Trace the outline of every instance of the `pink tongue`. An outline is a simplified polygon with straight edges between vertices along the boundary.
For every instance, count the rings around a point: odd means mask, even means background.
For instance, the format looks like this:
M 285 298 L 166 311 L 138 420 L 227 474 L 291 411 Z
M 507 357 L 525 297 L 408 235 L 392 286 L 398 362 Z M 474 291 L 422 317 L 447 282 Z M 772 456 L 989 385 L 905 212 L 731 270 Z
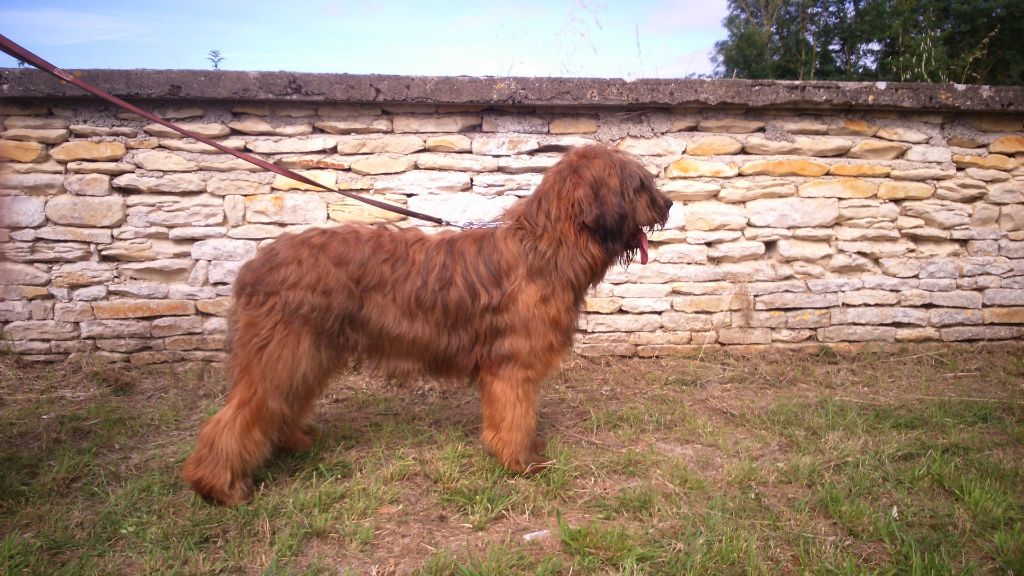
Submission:
M 641 230 L 640 235 L 640 258 L 641 264 L 647 265 L 649 258 L 648 252 L 649 245 L 647 236 Z

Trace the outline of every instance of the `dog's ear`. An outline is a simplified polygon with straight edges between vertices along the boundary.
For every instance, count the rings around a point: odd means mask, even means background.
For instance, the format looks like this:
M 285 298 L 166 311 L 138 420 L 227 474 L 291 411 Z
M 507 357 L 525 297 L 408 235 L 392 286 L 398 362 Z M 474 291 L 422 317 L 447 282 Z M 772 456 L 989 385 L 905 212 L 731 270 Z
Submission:
M 623 196 L 627 191 L 622 188 L 623 183 L 617 174 L 610 178 L 591 177 L 587 181 L 581 203 L 582 212 L 581 221 L 583 226 L 594 236 L 608 255 L 616 255 L 621 252 L 629 235 L 628 226 L 629 218 L 628 209 Z

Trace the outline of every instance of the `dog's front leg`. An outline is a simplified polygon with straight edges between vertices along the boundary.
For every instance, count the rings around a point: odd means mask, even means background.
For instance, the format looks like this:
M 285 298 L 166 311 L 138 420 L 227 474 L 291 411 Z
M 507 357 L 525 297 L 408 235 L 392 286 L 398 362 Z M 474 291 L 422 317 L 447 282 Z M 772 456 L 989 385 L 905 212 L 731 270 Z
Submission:
M 481 374 L 480 381 L 483 416 L 482 442 L 504 466 L 516 472 L 533 473 L 543 470 L 547 464 L 542 455 L 544 444 L 536 438 L 538 405 L 538 393 L 539 379 L 521 373 L 514 369 L 508 368 L 491 373 Z

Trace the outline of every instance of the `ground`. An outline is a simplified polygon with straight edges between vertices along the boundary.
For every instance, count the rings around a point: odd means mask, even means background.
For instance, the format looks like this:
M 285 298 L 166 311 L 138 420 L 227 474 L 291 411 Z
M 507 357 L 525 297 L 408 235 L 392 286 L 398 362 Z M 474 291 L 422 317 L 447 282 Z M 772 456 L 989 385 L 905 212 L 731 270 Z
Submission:
M 0 574 L 836 574 L 1024 574 L 1024 346 L 952 347 L 744 354 L 715 351 L 678 359 L 568 359 L 564 370 L 544 386 L 541 428 L 553 466 L 535 477 L 509 474 L 484 453 L 479 444 L 479 399 L 474 389 L 428 382 L 389 382 L 360 373 L 340 376 L 317 407 L 318 441 L 308 453 L 278 457 L 261 473 L 259 493 L 251 504 L 234 508 L 211 507 L 193 495 L 176 475 L 202 421 L 222 404 L 227 383 L 219 366 L 138 367 L 105 365 L 91 358 L 65 365 L 34 365 L 0 357 Z

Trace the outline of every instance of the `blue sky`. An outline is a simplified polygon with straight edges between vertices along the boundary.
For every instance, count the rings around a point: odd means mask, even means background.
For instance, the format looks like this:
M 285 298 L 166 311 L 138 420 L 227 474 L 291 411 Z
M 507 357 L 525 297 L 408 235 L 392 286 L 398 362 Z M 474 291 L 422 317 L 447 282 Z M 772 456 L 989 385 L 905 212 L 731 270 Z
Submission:
M 220 68 L 235 70 L 280 70 L 312 72 L 430 75 L 485 75 L 610 77 L 676 77 L 712 71 L 708 57 L 714 42 L 726 36 L 720 24 L 726 13 L 726 0 L 506 0 L 501 2 L 404 0 L 286 0 L 280 1 L 167 0 L 101 1 L 71 0 L 0 0 L 0 32 L 56 65 L 68 69 L 89 68 L 210 69 L 207 52 L 218 49 L 224 58 Z M 0 53 L 0 68 L 17 65 L 14 60 Z

